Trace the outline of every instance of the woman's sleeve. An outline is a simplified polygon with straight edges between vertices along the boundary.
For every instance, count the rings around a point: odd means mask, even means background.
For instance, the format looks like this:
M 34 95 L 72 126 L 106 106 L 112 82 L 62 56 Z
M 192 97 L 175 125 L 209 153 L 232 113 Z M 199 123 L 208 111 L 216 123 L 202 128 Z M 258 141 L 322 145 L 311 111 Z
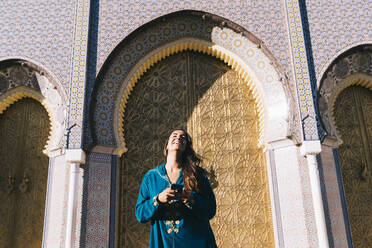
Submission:
M 196 191 L 192 191 L 192 201 L 191 203 L 187 203 L 186 205 L 192 212 L 197 218 L 204 220 L 209 220 L 213 218 L 215 216 L 216 212 L 216 201 L 214 193 L 212 188 L 207 177 L 205 175 L 203 182 L 201 186 L 201 193 L 197 193 Z
M 139 222 L 144 223 L 148 221 L 155 215 L 157 210 L 158 210 L 159 205 L 157 201 L 156 200 L 156 195 L 154 196 L 150 195 L 149 184 L 147 175 L 145 175 L 141 185 L 135 209 L 135 213 L 136 217 Z

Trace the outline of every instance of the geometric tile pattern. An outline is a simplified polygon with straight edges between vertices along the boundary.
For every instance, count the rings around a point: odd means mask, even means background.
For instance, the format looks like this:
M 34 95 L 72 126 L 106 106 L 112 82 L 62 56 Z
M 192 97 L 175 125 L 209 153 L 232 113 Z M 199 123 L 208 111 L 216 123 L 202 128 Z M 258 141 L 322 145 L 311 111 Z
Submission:
M 368 0 L 363 0 L 355 1 L 347 0 L 341 2 L 337 0 L 330 0 L 328 1 L 310 1 L 307 7 L 309 25 L 311 36 L 311 40 L 318 86 L 323 75 L 328 66 L 333 62 L 333 59 L 349 48 L 362 44 L 371 44 L 372 40 L 372 16 L 371 12 L 372 6 L 372 1 Z
M 303 133 L 303 140 L 319 140 L 314 102 L 312 89 L 310 81 L 310 77 L 308 65 L 308 61 L 304 39 L 303 29 L 301 19 L 300 7 L 298 0 L 285 0 L 288 22 L 288 26 L 290 38 L 292 57 L 292 61 L 294 69 L 298 100 L 299 104 Z
M 76 4 L 76 10 L 75 23 L 74 38 L 72 60 L 72 68 L 70 82 L 70 94 L 68 127 L 72 127 L 69 132 L 69 137 L 68 148 L 81 148 L 83 128 L 82 124 L 83 122 L 83 111 L 85 90 L 86 74 L 86 67 L 88 48 L 88 36 L 89 18 L 90 0 L 78 0 Z
M 131 0 L 124 1 L 116 0 L 109 1 L 101 1 L 99 8 L 98 51 L 97 72 L 115 47 L 127 36 L 132 32 L 144 24 L 169 13 L 187 9 L 203 11 L 231 20 L 247 30 L 263 41 L 276 58 L 278 58 L 283 67 L 287 69 L 290 68 L 289 46 L 288 37 L 286 32 L 287 28 L 285 22 L 285 14 L 282 1 L 273 0 L 261 1 L 222 1 L 218 0 L 198 1 L 188 1 L 182 0 L 178 1 L 160 0 L 156 1 L 155 5 L 153 1 Z
M 146 23 L 160 16 L 183 9 L 192 9 L 205 11 L 228 19 L 240 25 L 264 42 L 270 51 L 280 62 L 292 83 L 297 82 L 297 91 L 300 102 L 301 118 L 304 122 L 304 140 L 317 139 L 316 123 L 312 119 L 315 115 L 310 82 L 308 68 L 304 66 L 307 61 L 298 6 L 298 1 L 292 0 L 281 1 L 221 1 L 217 0 L 203 1 L 175 1 L 159 0 L 154 5 L 154 1 L 132 0 L 125 1 L 113 0 L 111 1 L 100 1 L 97 17 L 97 49 L 96 74 L 100 70 L 111 52 L 129 34 Z M 36 0 L 31 1 L 11 0 L 0 0 L 0 32 L 1 36 L 0 49 L 0 58 L 22 58 L 40 65 L 53 75 L 62 86 L 66 96 L 72 93 L 70 101 L 70 122 L 68 126 L 77 123 L 80 129 L 76 128 L 70 136 L 70 148 L 80 147 L 82 128 L 82 117 L 86 75 L 87 33 L 90 1 L 96 5 L 99 1 L 77 0 L 54 1 Z M 334 75 L 345 71 L 338 70 L 346 64 L 331 64 L 336 56 L 349 48 L 362 43 L 370 43 L 372 39 L 372 25 L 371 16 L 372 2 L 367 0 L 355 1 L 346 0 L 342 4 L 336 0 L 329 1 L 312 1 L 307 7 L 313 57 L 318 85 L 322 79 L 321 93 L 334 88 L 325 86 L 327 84 L 338 84 L 340 77 Z M 92 161 L 91 172 L 98 184 L 110 177 L 109 168 L 102 166 L 110 163 L 104 157 L 102 161 L 98 158 L 87 158 Z M 107 245 L 106 230 L 92 230 L 86 231 L 94 241 L 90 246 Z M 94 213 L 89 213 L 93 222 L 98 215 L 101 221 L 107 221 L 108 213 L 102 213 L 98 207 Z M 304 208 L 311 215 L 311 201 L 306 200 Z M 135 42 L 129 50 L 141 55 Z M 89 204 L 108 204 L 103 199 L 89 202 Z M 313 215 L 308 216 L 309 224 L 314 230 Z M 302 188 L 304 194 L 310 197 L 311 191 L 307 188 Z M 109 80 L 105 82 L 106 92 L 110 90 L 111 85 Z M 143 52 L 148 51 L 147 43 L 143 43 Z M 344 59 L 348 63 L 355 57 L 348 57 Z M 98 118 L 113 118 L 103 114 Z M 306 161 L 302 161 L 303 168 L 307 168 Z M 102 104 L 102 114 L 107 106 Z M 292 75 L 297 75 L 294 81 Z M 311 243 L 316 244 L 315 238 Z M 125 61 L 126 57 L 119 58 Z M 287 26 L 285 20 L 289 20 Z M 305 186 L 310 182 L 304 182 Z
M 89 120 L 89 115 L 90 111 L 92 94 L 94 83 L 96 79 L 96 73 L 97 51 L 97 38 L 98 34 L 99 12 L 99 7 L 100 3 L 97 1 L 91 1 L 90 10 L 89 36 L 88 37 L 89 42 L 88 51 L 87 69 L 86 80 L 85 102 L 84 105 L 84 119 L 83 126 L 84 124 L 83 131 L 83 143 L 82 148 L 85 150 L 89 149 L 88 145 L 93 143 L 93 138 L 90 129 L 91 124 Z
M 99 27 L 97 37 L 97 68 L 100 69 L 113 48 L 129 34 L 145 23 L 165 14 L 184 9 L 192 9 L 205 11 L 222 16 L 242 26 L 254 34 L 265 43 L 274 56 L 278 58 L 290 77 L 292 76 L 289 53 L 290 47 L 284 19 L 286 8 L 282 1 L 219 1 L 215 0 L 207 1 L 171 1 L 161 0 L 154 4 L 150 1 L 133 0 L 123 1 L 116 0 L 99 2 Z M 2 10 L 0 32 L 2 36 L 0 46 L 0 57 L 22 57 L 39 63 L 49 70 L 66 87 L 65 91 L 69 91 L 69 85 L 73 68 L 71 64 L 74 39 L 74 30 L 75 4 L 83 2 L 73 0 L 46 2 L 42 0 L 27 2 L 16 0 L 5 0 L 0 2 L 0 9 Z M 346 1 L 342 4 L 335 0 L 324 2 L 311 2 L 307 7 L 309 26 L 311 33 L 314 62 L 318 82 L 333 58 L 346 49 L 358 44 L 371 42 L 372 36 L 372 24 L 369 10 L 372 8 L 372 1 Z
M 95 153 L 89 153 L 85 166 L 83 198 L 82 217 L 82 229 L 80 243 L 80 247 L 108 247 L 109 241 L 110 208 L 110 200 L 111 168 L 111 154 Z
M 71 64 L 71 47 L 73 40 L 74 4 L 75 0 L 55 1 L 35 0 L 31 1 L 11 0 L 0 0 L 0 7 L 1 12 L 0 19 L 0 32 L 1 36 L 0 49 L 0 59 L 7 58 L 22 58 L 40 65 L 56 77 L 58 82 L 65 87 L 64 92 L 68 90 L 69 79 Z

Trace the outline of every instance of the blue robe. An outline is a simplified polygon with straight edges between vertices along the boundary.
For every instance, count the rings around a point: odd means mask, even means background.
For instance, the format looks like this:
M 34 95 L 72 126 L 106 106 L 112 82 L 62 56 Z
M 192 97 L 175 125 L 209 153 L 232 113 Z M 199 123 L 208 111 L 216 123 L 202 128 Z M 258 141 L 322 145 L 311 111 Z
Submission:
M 216 210 L 216 202 L 214 194 L 207 177 L 203 177 L 200 187 L 202 193 L 192 192 L 193 202 L 186 205 L 180 201 L 171 201 L 171 203 L 159 204 L 156 200 L 156 196 L 171 185 L 168 177 L 166 173 L 165 164 L 163 164 L 147 172 L 142 182 L 135 210 L 136 216 L 139 222 L 143 223 L 151 221 L 150 243 L 148 247 L 153 248 L 212 248 L 217 247 L 213 233 L 210 225 L 209 220 L 215 216 Z M 177 182 L 179 184 L 184 185 L 181 169 Z

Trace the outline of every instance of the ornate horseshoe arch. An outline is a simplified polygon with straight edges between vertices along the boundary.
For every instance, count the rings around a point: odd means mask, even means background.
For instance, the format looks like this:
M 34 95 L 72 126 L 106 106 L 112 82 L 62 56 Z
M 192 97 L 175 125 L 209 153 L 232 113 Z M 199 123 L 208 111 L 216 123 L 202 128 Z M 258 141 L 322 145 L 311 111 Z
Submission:
M 372 89 L 372 45 L 363 45 L 361 46 L 355 47 L 339 56 L 329 67 L 324 74 L 320 84 L 318 102 L 319 109 L 324 129 L 325 129 L 327 138 L 338 146 L 342 144 L 342 139 L 336 127 L 334 112 L 336 99 L 343 90 L 352 85 L 359 85 L 367 88 Z
M 94 92 L 94 98 L 91 117 L 94 123 L 93 134 L 96 144 L 115 148 L 115 154 L 120 155 L 127 150 L 123 132 L 123 120 L 126 103 L 131 91 L 138 80 L 152 65 L 169 56 L 185 50 L 191 50 L 211 55 L 223 61 L 236 71 L 249 86 L 254 95 L 260 114 L 260 145 L 265 144 L 271 141 L 283 139 L 289 136 L 290 124 L 289 118 L 292 106 L 287 97 L 286 84 L 275 59 L 258 39 L 238 26 L 220 17 L 196 11 L 181 11 L 157 19 L 145 25 L 141 29 L 136 31 L 123 41 L 110 56 L 99 75 Z
M 371 192 L 364 189 L 370 189 L 372 184 L 371 175 L 371 149 L 370 145 L 371 135 L 371 128 L 370 121 L 372 114 L 371 110 L 372 98 L 372 45 L 362 45 L 353 48 L 345 52 L 335 59 L 326 71 L 322 79 L 319 92 L 318 104 L 322 122 L 327 134 L 325 145 L 337 148 L 337 161 L 335 165 L 341 176 L 342 194 L 345 198 L 344 204 L 345 210 L 345 214 L 349 216 L 346 225 L 348 225 L 353 244 L 358 247 L 369 247 L 372 243 L 372 239 L 364 235 L 360 235 L 360 230 L 368 230 L 372 216 L 372 212 L 370 209 L 368 199 L 371 199 Z
M 53 78 L 50 73 L 47 72 L 39 66 L 23 60 L 17 59 L 8 59 L 1 62 L 3 67 L 12 66 L 27 67 L 34 78 L 33 82 L 7 83 L 7 77 L 4 73 L 0 75 L 2 82 L 4 86 L 0 92 L 0 114 L 4 112 L 8 107 L 23 98 L 31 98 L 39 102 L 47 111 L 51 128 L 49 136 L 46 144 L 43 153 L 51 157 L 54 150 L 61 148 L 63 140 L 63 135 L 65 130 L 66 102 L 66 95 L 63 91 L 61 86 Z

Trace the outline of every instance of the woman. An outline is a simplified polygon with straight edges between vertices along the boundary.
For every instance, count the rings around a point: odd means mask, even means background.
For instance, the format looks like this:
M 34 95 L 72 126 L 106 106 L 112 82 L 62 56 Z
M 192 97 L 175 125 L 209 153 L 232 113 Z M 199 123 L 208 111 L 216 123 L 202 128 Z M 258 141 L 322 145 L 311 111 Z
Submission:
M 156 248 L 161 247 L 168 248 L 184 248 L 188 247 L 199 248 L 213 248 L 217 247 L 213 233 L 208 221 L 215 216 L 216 210 L 216 205 L 215 196 L 203 169 L 199 167 L 200 160 L 193 149 L 191 138 L 185 130 L 177 129 L 172 132 L 165 145 L 164 150 L 164 154 L 166 157 L 166 164 L 163 164 L 147 172 L 142 182 L 135 211 L 138 222 L 144 223 L 151 220 L 150 248 Z

